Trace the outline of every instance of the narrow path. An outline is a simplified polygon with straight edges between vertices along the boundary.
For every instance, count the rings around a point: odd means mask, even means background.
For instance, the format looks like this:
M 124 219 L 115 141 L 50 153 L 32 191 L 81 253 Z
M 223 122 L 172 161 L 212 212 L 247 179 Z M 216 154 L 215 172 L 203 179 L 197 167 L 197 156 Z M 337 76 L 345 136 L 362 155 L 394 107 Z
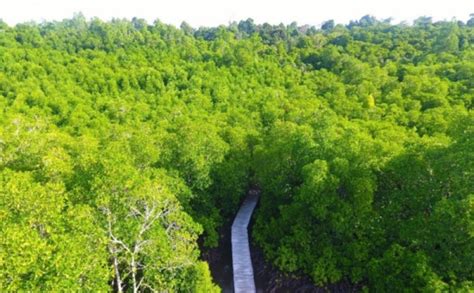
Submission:
M 257 190 L 250 190 L 248 195 L 239 210 L 232 225 L 231 232 L 232 254 L 234 289 L 235 293 L 239 293 L 243 292 L 248 293 L 256 292 L 253 270 L 248 237 L 248 230 L 247 228 L 254 209 L 258 201 L 259 193 Z

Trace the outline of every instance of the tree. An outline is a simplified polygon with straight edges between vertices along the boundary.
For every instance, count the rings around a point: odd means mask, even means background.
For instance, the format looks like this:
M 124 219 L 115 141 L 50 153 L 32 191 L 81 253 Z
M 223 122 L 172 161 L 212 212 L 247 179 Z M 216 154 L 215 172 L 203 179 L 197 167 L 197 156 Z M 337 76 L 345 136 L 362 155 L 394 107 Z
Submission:
M 254 20 L 250 18 L 247 19 L 247 20 L 239 22 L 238 27 L 239 30 L 247 35 L 252 35 L 255 31 L 256 33 L 256 25 L 254 24 Z
M 194 30 L 188 23 L 183 21 L 180 26 L 180 29 L 185 33 L 189 35 L 193 35 L 194 31 Z
M 322 24 L 321 28 L 323 29 L 321 30 L 327 31 L 331 31 L 333 28 L 334 30 L 335 24 L 334 20 L 327 20 L 329 21 L 326 21 Z
M 466 24 L 471 27 L 473 27 L 474 25 L 474 13 L 472 13 L 468 16 L 470 16 L 470 18 L 467 22 Z

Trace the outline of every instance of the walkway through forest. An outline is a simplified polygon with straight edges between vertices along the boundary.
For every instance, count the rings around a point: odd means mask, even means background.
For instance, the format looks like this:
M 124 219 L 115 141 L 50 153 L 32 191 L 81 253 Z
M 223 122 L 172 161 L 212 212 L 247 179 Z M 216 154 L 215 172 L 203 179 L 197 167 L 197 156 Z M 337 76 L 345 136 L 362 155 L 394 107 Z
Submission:
M 256 190 L 250 190 L 248 195 L 239 210 L 233 222 L 231 232 L 232 254 L 234 289 L 235 293 L 245 292 L 246 293 L 256 292 L 252 262 L 250 252 L 248 232 L 248 225 L 255 207 L 257 204 L 259 196 L 259 192 Z

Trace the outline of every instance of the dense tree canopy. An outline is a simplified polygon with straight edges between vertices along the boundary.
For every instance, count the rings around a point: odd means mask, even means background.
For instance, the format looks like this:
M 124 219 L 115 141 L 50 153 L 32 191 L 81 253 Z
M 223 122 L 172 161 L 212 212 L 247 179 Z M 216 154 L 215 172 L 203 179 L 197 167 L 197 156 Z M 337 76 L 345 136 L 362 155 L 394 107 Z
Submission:
M 429 18 L 420 18 L 412 25 L 395 25 L 366 16 L 345 26 L 327 20 L 320 30 L 310 26 L 257 24 L 251 19 L 214 28 L 193 28 L 184 22 L 179 29 L 156 20 L 152 25 L 140 19 L 103 21 L 99 19 L 86 20 L 81 14 L 60 22 L 26 23 L 11 27 L 0 21 L 0 234 L 0 289 L 8 291 L 141 291 L 154 290 L 210 292 L 219 290 L 212 282 L 207 264 L 199 259 L 198 236 L 207 247 L 217 245 L 219 227 L 234 214 L 249 184 L 256 184 L 263 190 L 253 235 L 266 257 L 285 273 L 309 275 L 316 284 L 323 285 L 343 280 L 359 283 L 371 291 L 474 291 L 474 146 L 473 142 L 474 52 L 474 22 L 434 22 Z

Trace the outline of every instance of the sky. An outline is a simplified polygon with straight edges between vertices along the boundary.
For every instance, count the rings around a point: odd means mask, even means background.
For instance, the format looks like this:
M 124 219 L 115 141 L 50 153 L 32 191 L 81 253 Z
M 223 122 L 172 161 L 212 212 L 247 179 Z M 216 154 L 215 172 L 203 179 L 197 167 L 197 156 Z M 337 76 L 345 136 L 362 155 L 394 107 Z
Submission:
M 326 20 L 333 19 L 338 23 L 347 23 L 351 20 L 357 20 L 368 14 L 381 19 L 392 17 L 395 24 L 404 21 L 410 22 L 420 16 L 431 16 L 435 20 L 450 20 L 454 18 L 465 21 L 469 18 L 469 14 L 474 12 L 474 0 L 323 0 L 132 0 L 0 0 L 0 19 L 11 25 L 28 21 L 60 20 L 72 17 L 74 13 L 81 12 L 88 18 L 97 17 L 107 21 L 113 18 L 129 18 L 136 17 L 145 19 L 150 23 L 157 19 L 165 23 L 179 26 L 181 22 L 185 21 L 195 27 L 225 25 L 233 21 L 238 21 L 252 17 L 256 23 L 287 24 L 295 21 L 300 25 L 306 24 L 318 26 Z

